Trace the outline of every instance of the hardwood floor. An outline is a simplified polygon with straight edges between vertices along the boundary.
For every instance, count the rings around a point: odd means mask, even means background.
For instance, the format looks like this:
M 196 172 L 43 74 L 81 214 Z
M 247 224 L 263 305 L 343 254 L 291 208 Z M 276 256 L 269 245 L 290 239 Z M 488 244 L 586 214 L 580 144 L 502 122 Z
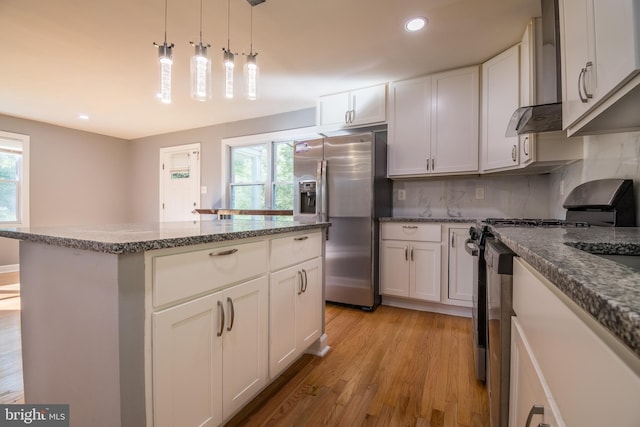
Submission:
M 378 426 L 483 427 L 488 425 L 488 405 L 486 388 L 474 379 L 470 319 L 382 306 L 372 313 L 335 305 L 326 305 L 326 328 L 332 350 L 323 358 L 305 355 L 229 422 L 226 426 L 342 426 L 363 425 Z M 22 372 L 20 347 L 19 298 L 0 299 L 0 403 L 23 403 Z
M 268 388 L 250 405 L 229 422 L 226 426 L 314 426 L 318 425 L 339 426 L 361 425 L 386 426 L 488 426 L 488 405 L 486 388 L 474 379 L 470 319 L 382 306 L 372 313 L 328 304 L 326 311 L 326 328 L 332 350 L 323 358 L 305 356 L 284 374 L 284 378 Z

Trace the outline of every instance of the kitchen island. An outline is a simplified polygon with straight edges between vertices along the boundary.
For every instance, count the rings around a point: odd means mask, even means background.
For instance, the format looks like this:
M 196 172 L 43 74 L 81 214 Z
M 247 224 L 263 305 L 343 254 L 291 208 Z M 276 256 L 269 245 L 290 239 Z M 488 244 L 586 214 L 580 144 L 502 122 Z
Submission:
M 71 426 L 218 425 L 235 413 L 305 351 L 321 354 L 327 351 L 323 314 L 323 290 L 324 230 L 329 223 L 301 224 L 288 219 L 274 220 L 240 220 L 0 230 L 0 236 L 20 240 L 22 346 L 25 399 L 27 403 L 70 404 Z

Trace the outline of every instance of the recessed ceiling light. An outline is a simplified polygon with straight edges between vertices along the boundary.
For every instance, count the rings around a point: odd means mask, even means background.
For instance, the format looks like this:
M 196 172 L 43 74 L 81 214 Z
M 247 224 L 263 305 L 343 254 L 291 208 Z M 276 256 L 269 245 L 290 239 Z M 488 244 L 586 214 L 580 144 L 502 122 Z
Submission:
M 415 17 L 406 21 L 405 26 L 406 31 L 411 32 L 419 31 L 421 29 L 426 25 L 427 21 L 428 20 L 424 17 Z
M 89 120 L 89 116 L 85 114 L 79 114 L 78 117 L 78 119 L 83 120 Z

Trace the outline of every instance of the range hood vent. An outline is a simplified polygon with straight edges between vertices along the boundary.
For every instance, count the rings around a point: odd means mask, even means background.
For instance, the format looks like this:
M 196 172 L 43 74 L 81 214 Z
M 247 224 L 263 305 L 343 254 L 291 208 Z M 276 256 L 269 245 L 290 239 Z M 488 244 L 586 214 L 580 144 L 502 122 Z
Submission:
M 534 73 L 535 85 L 535 105 L 517 108 L 510 121 L 505 135 L 510 137 L 522 134 L 556 131 L 562 130 L 562 108 L 560 54 L 559 19 L 559 13 L 558 0 L 541 0 L 542 17 L 535 20 L 534 40 L 530 41 L 534 44 L 536 69 Z

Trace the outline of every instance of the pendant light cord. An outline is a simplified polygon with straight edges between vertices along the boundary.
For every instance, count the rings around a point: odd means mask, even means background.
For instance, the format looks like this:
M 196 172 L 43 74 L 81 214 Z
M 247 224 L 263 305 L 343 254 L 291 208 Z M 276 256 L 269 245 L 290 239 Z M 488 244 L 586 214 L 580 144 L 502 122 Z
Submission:
M 202 19 L 203 13 L 203 2 L 204 1 L 200 0 L 200 29 L 199 33 L 200 41 L 200 45 L 202 45 L 202 23 L 203 17 Z
M 164 43 L 166 47 L 167 41 L 167 16 L 168 0 L 165 0 L 165 6 L 164 25 Z
M 230 51 L 230 0 L 228 0 L 228 45 L 227 50 Z
M 253 6 L 251 6 L 250 11 L 250 53 L 252 56 L 253 52 L 252 36 L 253 32 Z

